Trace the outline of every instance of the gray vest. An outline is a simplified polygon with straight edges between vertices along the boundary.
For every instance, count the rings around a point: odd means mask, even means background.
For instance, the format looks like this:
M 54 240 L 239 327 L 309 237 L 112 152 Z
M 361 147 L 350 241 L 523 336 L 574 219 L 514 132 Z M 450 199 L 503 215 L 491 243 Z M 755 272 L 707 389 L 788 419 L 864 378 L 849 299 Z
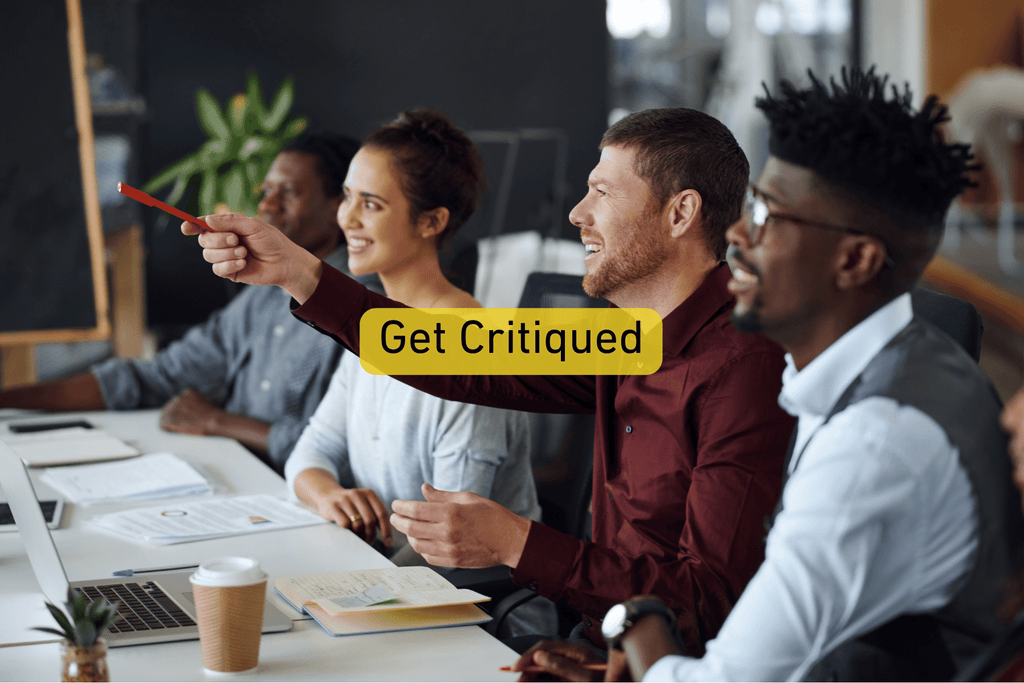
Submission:
M 1013 575 L 1024 539 L 1024 525 L 1019 494 L 1012 482 L 1011 467 L 1007 452 L 1007 437 L 998 424 L 1001 401 L 975 361 L 954 341 L 927 321 L 916 317 L 869 364 L 836 403 L 827 420 L 852 404 L 869 397 L 888 397 L 903 405 L 913 406 L 934 420 L 957 449 L 970 483 L 977 511 L 979 542 L 969 574 L 949 604 L 936 612 L 920 615 L 904 615 L 836 648 L 811 669 L 806 680 L 947 680 L 1002 629 L 995 614 L 1006 581 Z

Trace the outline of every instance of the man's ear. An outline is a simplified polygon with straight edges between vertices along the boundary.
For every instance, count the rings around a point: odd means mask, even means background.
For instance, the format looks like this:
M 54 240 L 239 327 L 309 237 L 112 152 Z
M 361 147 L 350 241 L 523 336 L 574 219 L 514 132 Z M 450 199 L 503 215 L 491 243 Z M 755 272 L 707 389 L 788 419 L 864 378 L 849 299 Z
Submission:
M 450 216 L 449 210 L 445 207 L 439 207 L 432 210 L 422 212 L 417 220 L 417 234 L 424 238 L 434 237 L 440 234 L 447 226 Z
M 878 240 L 866 235 L 848 235 L 840 244 L 839 252 L 837 256 L 838 265 L 836 273 L 836 286 L 843 291 L 862 287 L 874 280 L 885 266 L 886 251 Z
M 667 206 L 671 237 L 677 238 L 682 236 L 693 227 L 699 225 L 702 206 L 702 198 L 696 190 L 688 189 L 675 194 L 669 201 Z

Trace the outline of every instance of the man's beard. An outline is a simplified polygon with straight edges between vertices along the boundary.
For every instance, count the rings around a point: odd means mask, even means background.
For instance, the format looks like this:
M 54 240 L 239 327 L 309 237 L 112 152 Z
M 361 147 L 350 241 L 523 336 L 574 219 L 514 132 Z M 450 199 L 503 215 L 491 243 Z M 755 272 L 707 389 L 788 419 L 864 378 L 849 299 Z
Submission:
M 583 279 L 583 288 L 590 297 L 606 297 L 626 286 L 634 284 L 656 273 L 668 258 L 668 250 L 656 224 L 656 212 L 645 212 L 628 226 L 623 234 L 615 242 L 621 246 L 616 249 L 616 253 L 604 256 L 596 269 L 587 273 Z
M 759 317 L 758 312 L 760 305 L 760 301 L 757 297 L 749 310 L 745 313 L 741 315 L 736 312 L 735 307 L 730 314 L 730 318 L 733 325 L 739 332 L 747 334 L 759 333 L 763 331 L 763 326 Z

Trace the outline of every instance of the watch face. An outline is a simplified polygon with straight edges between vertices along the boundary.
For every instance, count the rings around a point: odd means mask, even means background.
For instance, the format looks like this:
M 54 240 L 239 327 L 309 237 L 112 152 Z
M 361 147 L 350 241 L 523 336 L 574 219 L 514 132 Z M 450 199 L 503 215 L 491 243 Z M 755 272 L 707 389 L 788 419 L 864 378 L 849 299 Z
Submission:
M 615 605 L 609 609 L 602 623 L 602 635 L 607 639 L 615 638 L 623 633 L 627 616 L 627 608 L 621 603 Z

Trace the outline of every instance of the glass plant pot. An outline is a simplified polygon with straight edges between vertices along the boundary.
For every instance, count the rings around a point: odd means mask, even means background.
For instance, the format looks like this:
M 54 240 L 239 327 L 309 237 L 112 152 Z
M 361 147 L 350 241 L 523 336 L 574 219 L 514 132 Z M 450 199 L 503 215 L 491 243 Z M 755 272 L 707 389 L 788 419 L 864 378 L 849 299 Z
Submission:
M 63 665 L 62 674 L 62 681 L 99 681 L 106 682 L 110 681 L 106 658 L 107 652 L 107 644 L 102 640 L 98 640 L 95 645 L 88 647 L 80 647 L 73 645 L 67 641 L 62 641 L 61 652 Z

